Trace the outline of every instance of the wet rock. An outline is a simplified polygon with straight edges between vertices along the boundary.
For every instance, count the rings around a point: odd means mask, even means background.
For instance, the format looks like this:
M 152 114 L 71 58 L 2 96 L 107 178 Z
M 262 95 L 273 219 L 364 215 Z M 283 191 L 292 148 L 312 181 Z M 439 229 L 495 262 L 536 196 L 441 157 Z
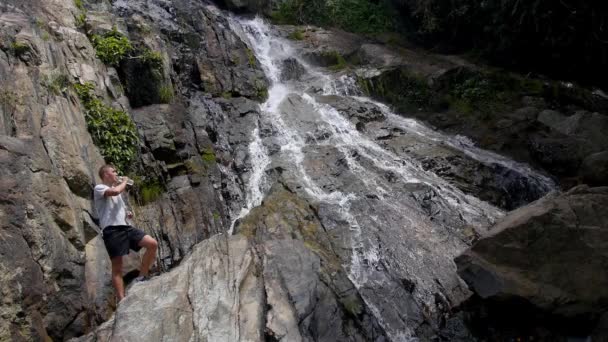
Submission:
M 604 151 L 589 155 L 588 157 L 584 159 L 580 171 L 583 181 L 587 184 L 595 186 L 604 186 L 608 185 L 608 151 Z
M 307 72 L 302 65 L 294 58 L 288 58 L 283 61 L 281 76 L 281 81 L 297 80 L 301 80 L 302 76 Z
M 459 274 L 480 297 L 505 301 L 525 300 L 547 314 L 574 319 L 584 317 L 588 320 L 594 320 L 606 311 L 604 304 L 607 296 L 608 277 L 603 268 L 606 262 L 605 241 L 608 230 L 604 207 L 608 204 L 608 187 L 592 188 L 580 185 L 563 194 L 552 193 L 538 201 L 510 213 L 492 228 L 472 247 L 456 259 Z

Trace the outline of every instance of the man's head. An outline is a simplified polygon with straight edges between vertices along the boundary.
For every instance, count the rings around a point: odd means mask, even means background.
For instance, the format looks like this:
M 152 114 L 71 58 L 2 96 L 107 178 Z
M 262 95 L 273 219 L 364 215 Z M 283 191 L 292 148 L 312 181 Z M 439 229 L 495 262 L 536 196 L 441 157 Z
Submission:
M 109 164 L 107 164 L 102 166 L 99 170 L 99 176 L 104 184 L 112 184 L 116 183 L 118 179 L 118 175 L 113 165 Z

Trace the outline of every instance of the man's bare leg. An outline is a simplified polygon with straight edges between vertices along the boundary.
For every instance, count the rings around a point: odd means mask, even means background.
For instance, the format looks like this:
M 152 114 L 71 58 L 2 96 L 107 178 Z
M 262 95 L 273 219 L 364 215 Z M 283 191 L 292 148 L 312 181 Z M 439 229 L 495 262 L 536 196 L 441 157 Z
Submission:
M 156 257 L 156 253 L 158 245 L 157 241 L 149 235 L 145 235 L 139 243 L 138 245 L 142 247 L 146 248 L 142 261 L 140 268 L 140 276 L 148 276 L 150 267 L 153 263 Z
M 118 256 L 111 258 L 112 270 L 112 282 L 115 289 L 118 301 L 119 302 L 124 298 L 125 294 L 123 277 L 122 276 L 123 256 Z

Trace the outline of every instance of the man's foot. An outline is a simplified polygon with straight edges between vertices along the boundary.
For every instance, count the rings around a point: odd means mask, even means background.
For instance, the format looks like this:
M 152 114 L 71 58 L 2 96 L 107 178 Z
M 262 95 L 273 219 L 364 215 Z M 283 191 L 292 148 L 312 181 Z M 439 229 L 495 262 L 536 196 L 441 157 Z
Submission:
M 139 276 L 135 278 L 132 282 L 132 284 L 138 283 L 140 282 L 144 282 L 150 279 L 151 278 L 148 274 L 147 276 Z

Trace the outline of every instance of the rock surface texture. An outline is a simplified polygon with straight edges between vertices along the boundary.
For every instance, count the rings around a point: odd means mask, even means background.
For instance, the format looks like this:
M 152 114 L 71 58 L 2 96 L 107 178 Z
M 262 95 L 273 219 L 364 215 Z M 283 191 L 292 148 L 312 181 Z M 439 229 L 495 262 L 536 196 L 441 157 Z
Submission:
M 608 252 L 606 244 L 608 231 L 608 218 L 604 209 L 608 202 L 608 187 L 589 188 L 581 185 L 563 194 L 551 194 L 538 201 L 510 213 L 499 222 L 469 250 L 456 259 L 459 274 L 480 297 L 504 300 L 522 299 L 545 312 L 558 316 L 573 318 L 584 317 L 590 320 L 597 320 L 606 310 L 605 304 L 608 299 L 608 275 L 606 271 Z

